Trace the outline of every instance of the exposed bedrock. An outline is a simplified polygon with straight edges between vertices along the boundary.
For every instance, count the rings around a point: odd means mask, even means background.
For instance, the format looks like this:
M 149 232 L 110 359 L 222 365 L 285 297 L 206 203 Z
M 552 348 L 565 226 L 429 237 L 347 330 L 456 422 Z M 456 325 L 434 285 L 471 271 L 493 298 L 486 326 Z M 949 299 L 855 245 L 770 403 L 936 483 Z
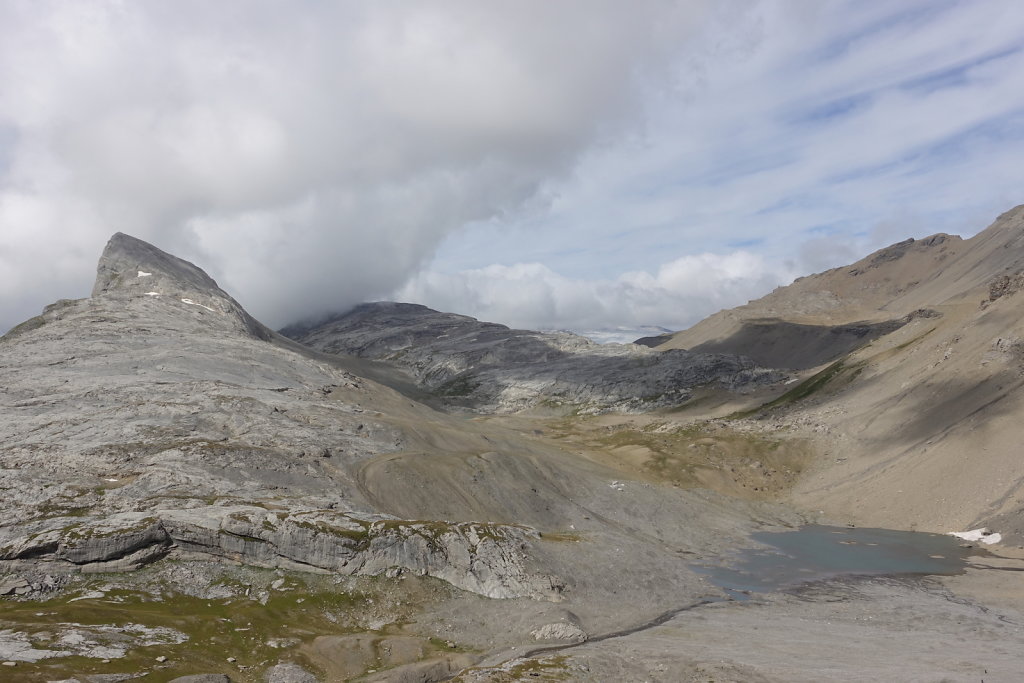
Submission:
M 199 553 L 265 567 L 299 568 L 348 574 L 371 575 L 408 571 L 418 575 L 439 578 L 459 588 L 492 598 L 531 597 L 541 599 L 558 599 L 561 582 L 554 577 L 531 573 L 525 566 L 526 552 L 539 535 L 526 527 L 508 525 L 397 520 L 378 516 L 368 519 L 331 511 L 270 511 L 261 507 L 212 507 L 164 510 L 152 515 L 125 513 L 99 519 L 80 520 L 61 527 L 33 525 L 28 533 L 12 534 L 10 527 L 0 539 L 0 560 L 29 560 L 77 565 L 84 571 L 128 571 L 157 560 L 172 552 Z

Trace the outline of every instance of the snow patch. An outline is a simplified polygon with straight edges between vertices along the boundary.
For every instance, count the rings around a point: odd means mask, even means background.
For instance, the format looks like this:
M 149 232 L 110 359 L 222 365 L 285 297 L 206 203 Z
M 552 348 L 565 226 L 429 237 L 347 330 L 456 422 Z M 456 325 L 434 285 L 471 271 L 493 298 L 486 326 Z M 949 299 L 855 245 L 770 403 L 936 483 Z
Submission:
M 192 300 L 187 298 L 182 298 L 180 302 L 190 305 L 198 306 L 212 312 L 216 312 L 215 309 Z
M 1000 533 L 995 533 L 989 532 L 987 528 L 979 528 L 973 530 L 962 532 L 950 532 L 947 534 L 966 541 L 975 542 L 979 542 L 987 544 L 993 544 L 1001 542 L 1002 538 Z
M 152 273 L 140 270 L 138 271 L 137 272 L 137 276 L 140 277 L 148 277 L 152 276 Z

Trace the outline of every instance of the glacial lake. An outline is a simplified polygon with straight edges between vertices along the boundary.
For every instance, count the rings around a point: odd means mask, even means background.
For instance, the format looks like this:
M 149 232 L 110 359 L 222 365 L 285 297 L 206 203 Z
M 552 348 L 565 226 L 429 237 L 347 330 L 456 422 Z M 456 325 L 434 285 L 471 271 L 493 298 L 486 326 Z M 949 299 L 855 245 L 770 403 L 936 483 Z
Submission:
M 795 587 L 808 582 L 845 577 L 864 576 L 951 575 L 963 572 L 968 556 L 978 550 L 963 547 L 960 539 L 945 535 L 871 528 L 853 528 L 818 525 L 808 525 L 792 531 L 753 533 L 752 539 L 769 547 L 742 550 L 720 566 L 698 565 L 693 568 L 738 599 L 748 592 L 768 592 Z

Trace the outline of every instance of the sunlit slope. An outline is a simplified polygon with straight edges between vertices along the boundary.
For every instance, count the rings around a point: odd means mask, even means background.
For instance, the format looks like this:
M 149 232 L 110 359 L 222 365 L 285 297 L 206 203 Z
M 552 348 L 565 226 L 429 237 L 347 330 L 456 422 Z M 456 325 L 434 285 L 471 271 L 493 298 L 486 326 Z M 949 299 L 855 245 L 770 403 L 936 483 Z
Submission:
M 799 367 L 799 354 L 819 354 L 817 372 L 758 413 L 769 424 L 812 429 L 827 455 L 793 493 L 797 503 L 868 523 L 943 531 L 985 525 L 1019 536 L 1024 530 L 1024 462 L 1018 447 L 1024 438 L 1022 391 L 1024 368 L 1024 296 L 1018 292 L 1024 281 L 1024 208 L 1016 207 L 969 241 L 942 236 L 894 245 L 852 265 L 805 278 L 745 306 L 720 313 L 673 338 L 667 345 L 697 345 L 702 351 L 722 345 L 742 354 L 742 342 L 755 358 L 771 345 L 794 349 L 788 367 Z M 863 338 L 861 347 L 827 356 L 830 329 L 860 321 L 894 325 L 892 330 Z M 820 345 L 806 344 L 791 333 L 808 325 L 821 326 Z M 764 327 L 761 337 L 748 332 L 758 324 Z

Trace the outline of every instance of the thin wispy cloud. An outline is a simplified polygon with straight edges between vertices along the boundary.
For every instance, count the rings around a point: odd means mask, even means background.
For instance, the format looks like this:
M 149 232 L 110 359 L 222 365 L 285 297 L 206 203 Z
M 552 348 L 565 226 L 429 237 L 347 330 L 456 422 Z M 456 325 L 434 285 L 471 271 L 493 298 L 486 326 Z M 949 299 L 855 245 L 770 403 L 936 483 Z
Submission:
M 721 307 L 741 303 L 799 275 L 837 265 L 892 241 L 941 231 L 971 233 L 1021 200 L 1024 180 L 1024 10 L 1017 2 L 693 2 L 435 3 L 83 2 L 11 2 L 0 5 L 0 327 L 10 327 L 56 298 L 87 295 L 96 257 L 110 233 L 126 231 L 202 264 L 256 315 L 273 326 L 373 299 L 398 297 L 519 326 L 573 328 L 651 324 L 680 328 Z

